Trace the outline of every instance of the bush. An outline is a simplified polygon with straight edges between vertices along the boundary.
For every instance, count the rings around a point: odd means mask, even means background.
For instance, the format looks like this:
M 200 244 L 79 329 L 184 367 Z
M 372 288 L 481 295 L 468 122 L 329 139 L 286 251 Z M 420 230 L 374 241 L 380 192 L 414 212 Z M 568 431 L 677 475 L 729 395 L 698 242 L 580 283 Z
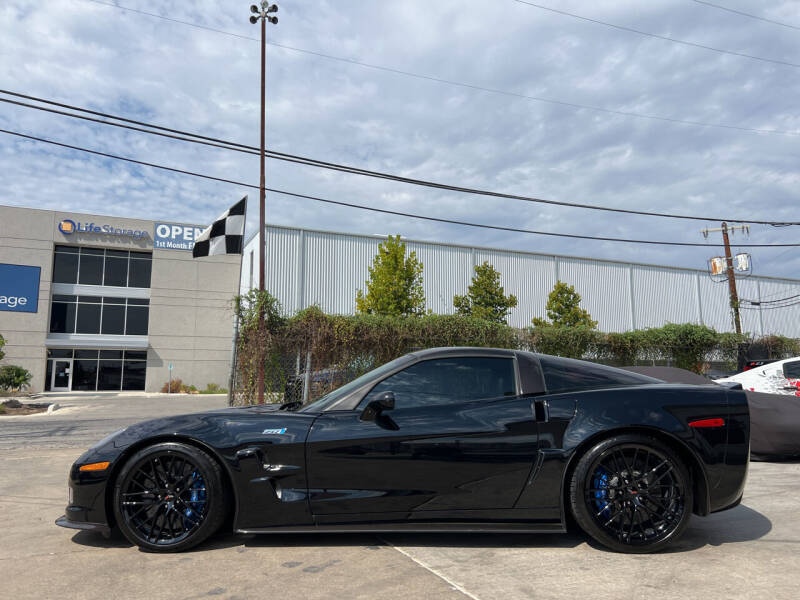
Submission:
M 32 376 L 30 372 L 23 368 L 15 365 L 0 366 L 0 389 L 11 391 L 20 391 L 28 387 Z
M 632 365 L 642 361 L 664 362 L 700 373 L 711 359 L 735 363 L 740 345 L 749 341 L 751 348 L 760 345 L 769 349 L 770 354 L 799 355 L 798 340 L 773 336 L 752 340 L 748 336 L 717 332 L 711 328 L 695 324 L 668 324 L 663 327 L 617 333 L 605 333 L 595 330 L 592 323 L 571 327 L 546 324 L 524 329 L 515 329 L 505 324 L 470 316 L 450 315 L 395 316 L 371 314 L 348 316 L 326 314 L 317 306 L 309 307 L 288 318 L 281 316 L 279 303 L 267 292 L 253 292 L 235 301 L 240 325 L 237 346 L 233 402 L 239 404 L 253 404 L 258 396 L 259 368 L 265 373 L 265 398 L 268 403 L 300 399 L 307 371 L 310 383 L 309 398 L 313 400 L 364 373 L 411 351 L 433 347 L 470 346 L 520 349 L 573 358 L 582 358 L 620 366 Z M 203 393 L 225 393 L 224 389 L 209 384 Z M 264 327 L 258 325 L 258 306 L 265 310 Z
M 189 389 L 186 385 L 184 385 L 181 379 L 172 379 L 171 382 L 169 381 L 164 384 L 161 389 L 161 393 L 188 393 Z
M 227 394 L 228 390 L 219 386 L 218 384 L 214 383 L 208 383 L 205 389 L 198 392 L 200 394 Z
M 6 342 L 2 335 L 0 335 L 0 360 L 2 360 L 5 355 L 2 349 Z
M 584 325 L 573 327 L 560 327 L 549 325 L 540 325 L 527 329 L 527 344 L 533 351 L 541 353 L 572 358 L 581 358 L 589 354 L 597 354 L 596 348 L 601 340 L 603 334 L 588 326 Z
M 254 323 L 256 314 L 240 313 L 240 318 L 250 319 L 242 322 L 237 350 L 236 381 L 235 390 L 240 402 L 251 403 L 256 401 L 259 365 L 263 365 L 267 390 L 272 401 L 282 401 L 287 388 L 296 383 L 295 364 L 298 353 L 304 365 L 308 352 L 312 353 L 310 370 L 315 373 L 312 398 L 321 395 L 349 380 L 415 349 L 443 346 L 471 346 L 517 348 L 520 341 L 516 331 L 504 323 L 497 323 L 474 317 L 451 315 L 398 316 L 362 314 L 352 316 L 326 315 L 319 307 L 313 306 L 282 322 L 268 321 L 261 332 Z

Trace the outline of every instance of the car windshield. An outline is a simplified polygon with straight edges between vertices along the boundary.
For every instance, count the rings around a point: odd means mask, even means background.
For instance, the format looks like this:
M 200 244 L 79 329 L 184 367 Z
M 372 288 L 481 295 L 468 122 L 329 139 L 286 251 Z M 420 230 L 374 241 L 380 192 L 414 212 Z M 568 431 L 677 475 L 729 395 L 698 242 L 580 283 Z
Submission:
M 367 373 L 344 385 L 299 409 L 299 412 L 317 412 L 324 411 L 346 395 L 371 381 L 379 379 L 387 373 L 412 360 L 410 356 L 406 355 L 389 362 Z

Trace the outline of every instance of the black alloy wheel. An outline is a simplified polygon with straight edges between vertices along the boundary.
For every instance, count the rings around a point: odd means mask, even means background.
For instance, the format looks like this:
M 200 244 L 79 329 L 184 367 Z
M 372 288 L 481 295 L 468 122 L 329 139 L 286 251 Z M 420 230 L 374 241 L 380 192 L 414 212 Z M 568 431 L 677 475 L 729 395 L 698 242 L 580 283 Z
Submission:
M 692 482 L 687 468 L 673 450 L 656 439 L 641 435 L 622 435 L 602 441 L 589 450 L 580 460 L 573 474 L 570 490 L 570 497 L 573 513 L 580 527 L 598 542 L 616 551 L 632 553 L 656 552 L 676 540 L 684 531 L 690 518 L 693 504 Z
M 146 448 L 138 452 L 126 462 L 116 480 L 113 499 L 116 522 L 122 532 L 129 541 L 148 551 L 171 552 L 185 550 L 202 542 L 220 528 L 225 516 L 224 493 L 220 467 L 210 456 L 195 447 L 177 443 L 161 443 Z

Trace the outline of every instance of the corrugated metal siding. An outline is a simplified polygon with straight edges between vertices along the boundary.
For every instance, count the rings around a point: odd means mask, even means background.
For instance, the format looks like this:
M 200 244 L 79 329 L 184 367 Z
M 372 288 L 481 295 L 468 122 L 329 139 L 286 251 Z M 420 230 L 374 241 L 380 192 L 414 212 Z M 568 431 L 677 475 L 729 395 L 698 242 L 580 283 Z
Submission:
M 473 266 L 488 261 L 500 272 L 505 292 L 517 295 L 519 304 L 511 313 L 508 323 L 519 328 L 529 325 L 533 317 L 545 317 L 544 305 L 557 278 L 574 286 L 583 299 L 582 306 L 588 310 L 603 331 L 619 331 L 687 322 L 703 323 L 719 331 L 733 331 L 726 283 L 712 282 L 705 271 L 481 248 L 474 248 L 417 241 L 406 241 L 408 252 L 414 251 L 424 266 L 423 283 L 428 308 L 437 314 L 453 313 L 453 295 L 465 293 L 473 273 Z M 329 313 L 352 314 L 355 310 L 356 291 L 365 287 L 369 269 L 383 237 L 313 231 L 277 226 L 267 226 L 267 288 L 279 299 L 287 315 L 315 303 Z M 800 337 L 800 306 L 770 310 L 766 303 L 762 310 L 745 309 L 741 311 L 743 331 L 759 334 L 770 333 Z M 737 280 L 740 298 L 752 300 L 766 300 L 800 296 L 800 281 L 753 277 Z M 253 286 L 258 284 L 258 238 L 252 238 L 245 248 L 242 272 L 242 290 L 249 287 L 250 254 L 253 250 Z
M 695 274 L 691 272 L 652 267 L 636 266 L 632 268 L 635 328 L 644 328 L 662 326 L 665 322 L 676 323 L 699 322 L 698 304 Z
M 472 271 L 472 254 L 470 250 L 465 248 L 440 246 L 415 242 L 407 242 L 407 252 L 415 252 L 417 258 L 423 265 L 423 285 L 426 301 L 426 309 L 431 309 L 434 313 L 443 314 L 450 314 L 454 312 L 453 303 L 453 296 L 457 294 L 464 294 L 469 281 L 466 275 Z M 373 257 L 369 257 L 370 264 Z
M 296 312 L 299 308 L 296 290 L 298 281 L 295 275 L 299 258 L 299 251 L 298 242 L 301 236 L 301 232 L 294 230 L 278 230 L 272 229 L 268 231 L 266 250 L 265 279 L 267 289 L 280 300 L 284 310 L 288 313 Z M 254 285 L 257 286 L 258 278 L 258 272 L 254 271 Z M 259 252 L 255 252 L 256 264 Z
M 588 310 L 594 320 L 598 321 L 598 329 L 605 331 L 624 331 L 631 328 L 629 281 L 628 266 L 623 264 L 609 263 L 584 259 L 558 258 L 559 280 L 573 286 L 582 299 L 581 306 Z M 535 303 L 543 306 L 546 302 L 548 290 L 542 299 Z
M 791 297 L 800 294 L 800 289 L 796 283 L 788 281 L 772 281 L 761 281 L 761 299 L 768 302 L 762 305 L 762 311 L 765 334 L 777 334 L 793 336 L 798 336 L 797 331 L 800 327 L 800 305 L 775 309 L 768 301 Z M 786 301 L 790 303 L 800 301 L 800 297 Z

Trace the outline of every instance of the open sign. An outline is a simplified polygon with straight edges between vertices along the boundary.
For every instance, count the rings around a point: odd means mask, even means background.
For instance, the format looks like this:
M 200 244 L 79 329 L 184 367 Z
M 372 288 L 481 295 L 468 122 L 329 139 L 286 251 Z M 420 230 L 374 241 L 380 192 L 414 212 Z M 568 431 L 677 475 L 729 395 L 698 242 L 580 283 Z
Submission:
M 196 225 L 192 225 L 169 223 L 156 223 L 154 230 L 154 249 L 182 250 L 191 251 L 197 238 L 206 227 Z

